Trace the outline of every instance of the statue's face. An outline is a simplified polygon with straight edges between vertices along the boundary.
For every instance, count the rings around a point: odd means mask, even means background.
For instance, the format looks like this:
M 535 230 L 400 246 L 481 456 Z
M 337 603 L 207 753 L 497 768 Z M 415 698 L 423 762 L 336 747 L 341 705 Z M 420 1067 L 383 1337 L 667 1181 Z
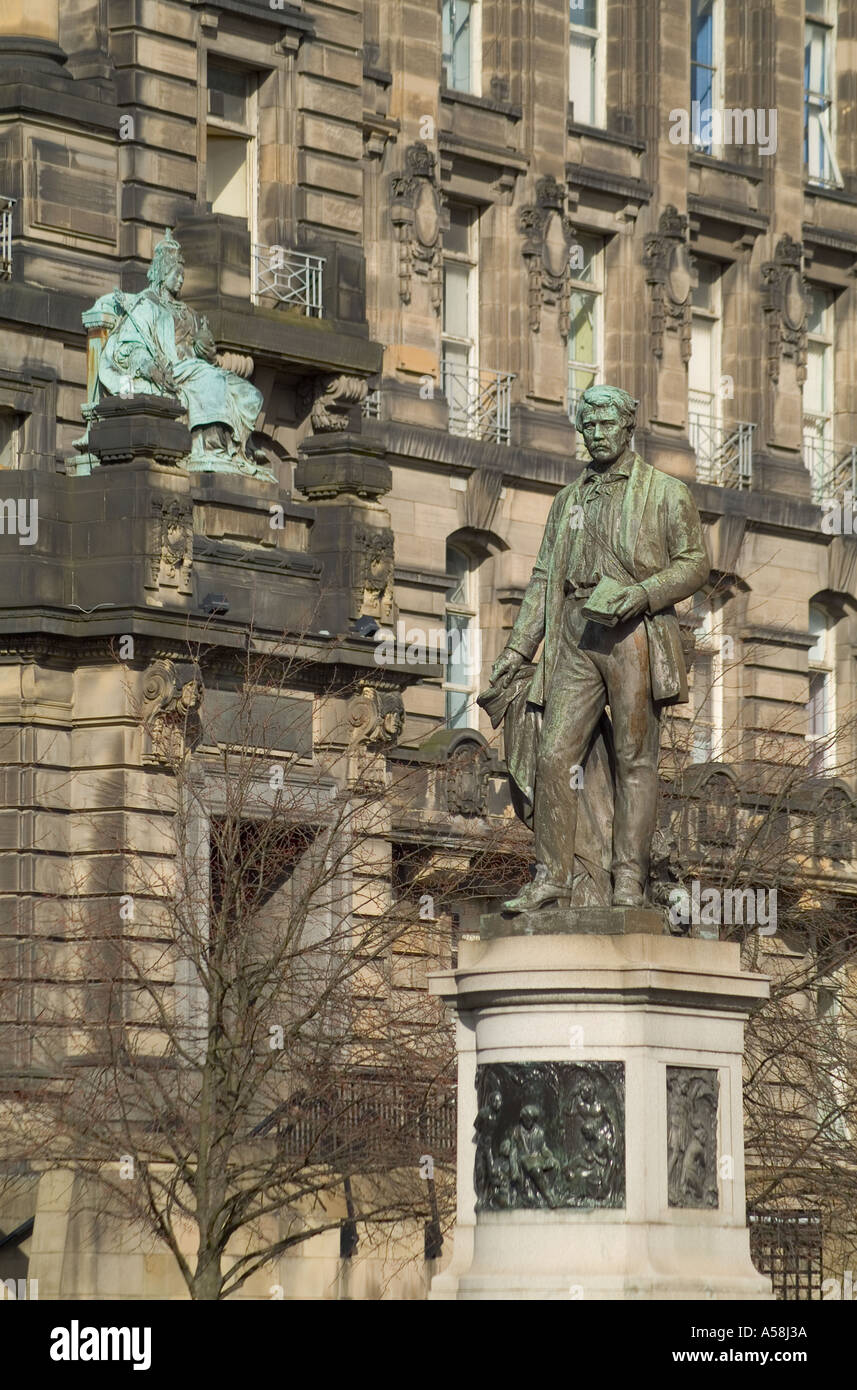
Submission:
M 170 268 L 164 278 L 163 283 L 169 292 L 177 295 L 181 290 L 184 279 L 184 268 L 181 262 L 177 261 Z
M 581 423 L 581 427 L 586 447 L 596 465 L 608 465 L 620 457 L 628 445 L 634 428 L 625 420 L 617 406 L 609 405 L 589 406 L 584 413 Z

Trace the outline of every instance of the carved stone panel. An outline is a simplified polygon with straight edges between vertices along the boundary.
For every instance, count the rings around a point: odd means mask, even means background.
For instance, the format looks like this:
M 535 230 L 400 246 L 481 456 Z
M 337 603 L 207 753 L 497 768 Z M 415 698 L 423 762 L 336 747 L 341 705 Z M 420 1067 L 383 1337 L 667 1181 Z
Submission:
M 474 1178 L 477 1211 L 572 1208 L 625 1207 L 625 1117 L 624 1064 L 619 1062 L 494 1063 L 477 1067 L 476 1152 Z
M 416 142 L 405 150 L 405 172 L 391 176 L 391 214 L 399 246 L 399 295 L 403 303 L 410 303 L 412 275 L 416 273 L 429 281 L 432 307 L 439 312 L 442 298 L 441 227 L 443 200 L 436 178 L 435 156 L 423 142 Z
M 657 233 L 646 236 L 643 260 L 651 295 L 651 316 L 650 331 L 652 352 L 658 358 L 663 357 L 665 332 L 679 334 L 682 361 L 689 361 L 691 349 L 691 291 L 695 283 L 694 263 L 688 245 L 688 217 L 678 212 L 674 205 L 667 205 L 659 219 Z
M 152 501 L 153 520 L 149 550 L 149 570 L 145 587 L 149 589 L 173 589 L 184 595 L 192 594 L 193 532 L 192 504 L 189 500 L 176 497 L 157 496 Z
M 551 174 L 538 180 L 535 204 L 524 207 L 520 215 L 520 229 L 525 239 L 522 250 L 528 272 L 529 327 L 534 333 L 540 330 L 542 306 L 553 305 L 558 306 L 560 334 L 567 338 L 569 327 L 571 270 L 570 250 L 574 240 L 572 225 L 565 213 L 566 189 Z
M 668 1196 L 670 1207 L 689 1208 L 715 1208 L 719 1207 L 717 1155 L 717 1130 L 719 1079 L 716 1069 L 668 1066 L 666 1070 L 667 1104 Z
M 798 383 L 802 384 L 806 378 L 808 304 L 803 276 L 803 245 L 786 234 L 778 241 L 773 260 L 762 265 L 763 290 L 762 303 L 768 326 L 768 374 L 775 383 L 779 380 L 781 358 L 795 362 Z

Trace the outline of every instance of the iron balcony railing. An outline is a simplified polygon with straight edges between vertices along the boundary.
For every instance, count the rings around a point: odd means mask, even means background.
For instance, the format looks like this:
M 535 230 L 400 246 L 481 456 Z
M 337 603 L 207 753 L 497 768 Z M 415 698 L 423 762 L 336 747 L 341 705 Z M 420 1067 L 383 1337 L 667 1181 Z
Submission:
M 511 390 L 514 374 L 461 365 L 443 357 L 441 364 L 442 389 L 448 403 L 449 413 L 449 430 L 450 434 L 505 444 L 510 444 L 510 420 Z
M 691 410 L 688 415 L 690 444 L 696 455 L 696 473 L 698 481 L 736 489 L 749 489 L 752 485 L 753 435 L 756 427 L 754 423 L 745 422 L 723 423 L 708 413 Z
M 361 410 L 363 418 L 368 419 L 380 419 L 381 413 L 381 394 L 380 387 L 376 387 L 368 392 L 362 403 Z
M 0 195 L 0 278 L 10 278 L 12 270 L 12 224 L 13 210 L 17 200 L 4 195 Z
M 265 297 L 273 298 L 277 303 L 304 308 L 305 315 L 320 317 L 323 311 L 322 296 L 322 273 L 326 258 L 276 246 L 267 246 L 254 244 L 252 248 L 252 272 L 253 296 L 256 301 Z
M 817 504 L 835 500 L 848 491 L 854 496 L 857 487 L 857 446 L 851 445 L 840 454 L 834 442 L 832 417 L 827 415 L 805 414 L 803 418 L 803 460 L 810 474 L 813 500 Z

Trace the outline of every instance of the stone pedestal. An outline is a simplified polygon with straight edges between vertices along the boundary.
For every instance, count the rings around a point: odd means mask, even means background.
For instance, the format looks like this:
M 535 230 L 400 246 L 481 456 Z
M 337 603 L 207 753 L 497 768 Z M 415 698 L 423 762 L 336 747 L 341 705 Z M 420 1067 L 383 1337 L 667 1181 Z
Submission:
M 462 942 L 457 969 L 433 976 L 432 987 L 457 1013 L 459 1062 L 458 1207 L 453 1263 L 431 1286 L 434 1299 L 770 1299 L 770 1284 L 751 1265 L 745 1213 L 742 1099 L 743 1025 L 768 992 L 767 979 L 741 971 L 738 945 L 656 934 L 654 913 L 606 910 L 616 920 L 611 931 L 601 908 L 587 931 L 587 911 L 551 912 L 552 926 L 530 934 L 522 917 L 508 922 L 515 935 L 501 935 L 503 918 L 483 918 L 482 940 Z

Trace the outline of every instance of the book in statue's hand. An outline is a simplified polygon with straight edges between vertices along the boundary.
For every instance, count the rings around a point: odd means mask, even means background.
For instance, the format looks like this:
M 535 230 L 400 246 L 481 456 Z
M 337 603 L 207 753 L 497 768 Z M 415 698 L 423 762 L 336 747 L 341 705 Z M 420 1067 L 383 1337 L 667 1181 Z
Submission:
M 607 575 L 602 575 L 591 595 L 587 599 L 581 612 L 586 619 L 613 628 L 620 619 L 618 611 L 620 605 L 627 595 L 627 585 L 621 584 Z

